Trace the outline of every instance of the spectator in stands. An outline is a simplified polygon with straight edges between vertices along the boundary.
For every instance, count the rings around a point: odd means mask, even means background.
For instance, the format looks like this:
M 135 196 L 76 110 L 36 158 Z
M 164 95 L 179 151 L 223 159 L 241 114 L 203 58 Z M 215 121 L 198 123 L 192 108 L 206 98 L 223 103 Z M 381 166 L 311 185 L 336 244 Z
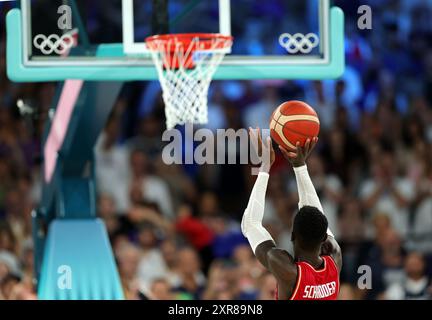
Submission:
M 432 214 L 432 162 L 430 147 L 423 140 L 417 144 L 412 157 L 410 157 L 408 176 L 415 187 L 416 195 L 410 213 L 410 232 L 407 239 L 407 249 L 419 251 L 427 255 L 432 254 Z
M 338 300 L 357 300 L 356 291 L 354 286 L 350 284 L 345 283 L 341 283 L 339 291 Z
M 341 272 L 341 279 L 350 283 L 356 283 L 358 276 L 357 272 L 358 266 L 357 264 L 359 255 L 366 241 L 366 233 L 365 222 L 360 202 L 354 198 L 347 198 L 342 204 L 338 216 L 339 235 L 338 240 L 343 251 L 344 258 L 344 266 Z
M 263 91 L 261 100 L 247 107 L 245 111 L 244 117 L 245 121 L 244 120 L 246 129 L 249 127 L 256 128 L 257 126 L 261 128 L 268 128 L 268 122 L 275 108 L 283 102 L 280 98 L 278 94 L 278 88 L 273 85 L 267 85 L 263 87 Z
M 19 261 L 17 260 L 16 256 L 11 253 L 7 251 L 0 251 L 0 281 L 6 278 L 10 275 L 14 275 L 19 278 L 21 274 L 21 270 L 19 265 Z
M 148 298 L 152 300 L 177 300 L 182 297 L 179 295 L 176 296 L 172 291 L 172 289 L 170 283 L 164 278 L 159 278 L 161 279 L 156 279 L 152 282 Z
M 224 295 L 233 295 L 230 291 L 230 285 L 226 276 L 227 271 L 223 264 L 223 260 L 215 260 L 210 267 L 205 291 L 203 292 L 202 299 L 205 300 L 214 300 L 219 298 Z
M 150 173 L 150 165 L 148 157 L 140 150 L 135 150 L 131 152 L 130 159 L 130 173 L 128 183 L 129 188 L 126 188 L 127 195 L 132 198 L 132 203 L 140 199 L 156 203 L 159 207 L 165 218 L 172 219 L 174 218 L 171 196 L 167 184 L 160 178 Z
M 214 238 L 212 244 L 213 256 L 216 258 L 231 258 L 237 246 L 248 243 L 242 234 L 238 223 L 234 223 L 227 217 L 223 215 L 218 215 L 207 218 L 207 222 L 209 223 L 210 230 L 214 233 Z
M 16 239 L 11 227 L 8 223 L 4 221 L 0 221 L 0 251 L 7 251 L 13 254 L 17 253 L 18 249 L 18 244 L 16 241 Z
M 20 281 L 20 277 L 12 274 L 7 274 L 0 282 L 0 299 L 9 300 L 14 300 L 14 288 L 19 285 Z
M 186 205 L 182 205 L 178 211 L 176 224 L 175 226 L 178 233 L 186 237 L 189 243 L 199 252 L 202 264 L 203 270 L 206 273 L 208 269 L 213 258 L 213 251 L 212 247 L 214 243 L 215 239 L 215 235 L 213 231 L 209 227 L 209 226 L 200 219 L 192 216 L 192 212 L 190 207 Z
M 112 238 L 117 231 L 119 230 L 120 226 L 120 221 L 118 218 L 117 211 L 115 205 L 114 199 L 110 195 L 106 194 L 100 194 L 98 198 L 98 215 L 104 222 L 108 232 L 109 236 Z
M 256 260 L 251 251 L 250 246 L 244 245 L 238 245 L 234 251 L 232 258 L 236 266 L 236 273 L 235 277 L 236 283 L 236 298 L 242 300 L 256 300 L 258 292 L 256 284 L 257 280 L 262 269 L 255 264 Z
M 401 245 L 401 237 L 392 229 L 387 229 L 381 237 L 376 238 L 375 244 L 369 251 L 367 259 L 363 264 L 367 265 L 373 270 L 372 275 L 372 289 L 367 291 L 367 297 L 370 299 L 375 299 L 390 286 L 401 281 L 404 275 L 403 264 L 403 257 L 404 251 Z
M 384 298 L 390 300 L 428 300 L 432 299 L 432 293 L 431 280 L 425 273 L 425 262 L 423 257 L 420 253 L 412 252 L 406 256 L 404 263 L 405 276 L 401 280 L 400 282 L 395 283 L 388 287 L 384 294 Z
M 167 267 L 163 258 L 159 246 L 158 248 L 157 230 L 154 225 L 147 222 L 140 225 L 138 233 L 138 244 L 141 250 L 138 268 L 138 276 L 140 284 L 140 288 L 145 291 L 149 290 L 150 285 L 155 279 L 167 276 Z
M 201 270 L 201 264 L 198 255 L 195 250 L 190 247 L 184 247 L 179 250 L 177 255 L 176 268 L 176 277 L 173 281 L 173 287 L 175 291 L 181 292 L 189 296 L 194 299 L 200 299 L 201 296 L 205 288 L 206 280 L 204 275 Z
M 277 282 L 273 275 L 270 273 L 264 273 L 260 278 L 258 281 L 258 286 L 257 286 L 259 289 L 258 300 L 274 300 L 276 296 L 277 288 Z
M 177 278 L 176 270 L 177 262 L 177 253 L 178 248 L 174 240 L 175 239 L 167 238 L 160 244 L 160 248 L 167 270 L 166 277 L 165 277 L 170 284 L 174 284 Z
M 371 212 L 381 211 L 388 214 L 394 227 L 401 235 L 405 236 L 408 231 L 408 209 L 411 204 L 414 197 L 414 190 L 413 186 L 409 180 L 403 177 L 398 176 L 396 170 L 396 160 L 393 154 L 389 152 L 384 152 L 377 155 L 372 161 L 372 171 L 373 177 L 365 181 L 360 188 L 360 196 L 363 200 L 364 206 Z
M 134 245 L 130 243 L 126 243 L 116 248 L 117 249 L 115 253 L 117 261 L 118 268 L 123 289 L 126 299 L 133 300 L 137 299 L 139 294 L 139 284 L 137 276 L 138 272 L 138 267 L 140 260 L 140 250 Z
M 140 150 L 145 154 L 153 161 L 158 158 L 162 151 L 164 144 L 161 138 L 164 128 L 163 124 L 155 113 L 149 113 L 138 122 L 137 135 L 129 140 L 127 144 L 128 149 L 132 151 L 135 150 Z
M 96 176 L 98 184 L 99 193 L 106 193 L 107 195 L 112 197 L 119 212 L 115 213 L 123 214 L 128 210 L 128 204 L 122 196 L 127 188 L 128 159 L 129 155 L 128 150 L 123 146 L 118 143 L 120 132 L 120 119 L 116 116 L 112 115 L 109 119 L 104 131 L 101 135 L 95 147 L 96 172 Z

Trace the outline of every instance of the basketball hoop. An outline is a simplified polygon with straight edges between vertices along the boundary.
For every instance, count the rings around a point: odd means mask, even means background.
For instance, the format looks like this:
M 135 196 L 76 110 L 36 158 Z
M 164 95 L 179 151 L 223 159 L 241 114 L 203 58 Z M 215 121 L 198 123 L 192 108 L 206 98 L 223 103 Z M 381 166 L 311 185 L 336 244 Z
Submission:
M 163 97 L 165 105 L 166 123 L 168 130 L 179 124 L 191 123 L 200 124 L 206 124 L 208 120 L 207 105 L 208 89 L 213 76 L 217 68 L 232 45 L 232 37 L 219 34 L 193 33 L 189 34 L 179 34 L 157 35 L 149 37 L 145 40 L 148 49 L 151 54 L 157 70 L 163 93 Z

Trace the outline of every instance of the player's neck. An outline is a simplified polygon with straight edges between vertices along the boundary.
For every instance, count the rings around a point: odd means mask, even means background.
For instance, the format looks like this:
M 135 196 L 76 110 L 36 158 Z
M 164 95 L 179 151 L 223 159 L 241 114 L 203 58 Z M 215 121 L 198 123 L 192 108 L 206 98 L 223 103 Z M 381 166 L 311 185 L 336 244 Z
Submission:
M 296 254 L 295 259 L 297 261 L 301 261 L 306 262 L 313 266 L 317 268 L 321 266 L 322 262 L 322 258 L 320 256 L 320 250 L 309 252 L 304 251 L 300 251 Z

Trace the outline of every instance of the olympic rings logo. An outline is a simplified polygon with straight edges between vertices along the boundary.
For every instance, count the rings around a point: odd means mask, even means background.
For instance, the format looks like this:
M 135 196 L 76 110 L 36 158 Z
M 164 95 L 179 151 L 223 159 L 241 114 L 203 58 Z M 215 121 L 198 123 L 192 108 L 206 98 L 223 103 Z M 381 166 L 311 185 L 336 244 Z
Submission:
M 309 33 L 305 35 L 298 33 L 292 35 L 288 33 L 284 33 L 280 35 L 279 40 L 280 45 L 286 49 L 289 53 L 294 54 L 300 52 L 304 54 L 309 53 L 316 47 L 317 47 L 319 43 L 319 39 L 317 35 L 313 33 Z
M 34 39 L 33 43 L 36 48 L 40 50 L 43 54 L 48 55 L 54 53 L 59 54 L 59 55 L 63 54 L 68 50 L 74 45 L 74 40 L 73 36 L 69 34 L 65 34 L 60 37 L 60 36 L 56 34 L 52 34 L 48 36 L 48 37 L 42 34 L 38 34 Z

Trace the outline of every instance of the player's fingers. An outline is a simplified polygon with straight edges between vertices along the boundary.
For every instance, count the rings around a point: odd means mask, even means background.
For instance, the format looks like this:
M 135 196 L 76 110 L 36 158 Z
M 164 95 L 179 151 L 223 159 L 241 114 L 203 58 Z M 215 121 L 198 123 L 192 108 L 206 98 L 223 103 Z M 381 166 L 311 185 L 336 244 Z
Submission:
M 296 158 L 297 156 L 297 154 L 293 152 L 288 152 L 288 157 L 291 158 Z
M 311 147 L 310 146 L 310 151 L 312 151 L 316 145 L 318 141 L 318 137 L 314 137 L 312 140 Z
M 303 152 L 301 145 L 299 141 L 297 141 L 296 144 L 296 153 L 300 155 L 304 153 Z
M 285 158 L 290 158 L 288 154 L 289 154 L 289 151 L 283 147 L 281 146 L 279 146 L 279 149 L 282 153 Z
M 308 150 L 310 148 L 311 140 L 312 139 L 308 138 L 305 143 L 305 148 Z
M 302 154 L 306 155 L 310 152 L 311 140 L 308 138 L 305 143 L 304 148 L 304 153 Z

